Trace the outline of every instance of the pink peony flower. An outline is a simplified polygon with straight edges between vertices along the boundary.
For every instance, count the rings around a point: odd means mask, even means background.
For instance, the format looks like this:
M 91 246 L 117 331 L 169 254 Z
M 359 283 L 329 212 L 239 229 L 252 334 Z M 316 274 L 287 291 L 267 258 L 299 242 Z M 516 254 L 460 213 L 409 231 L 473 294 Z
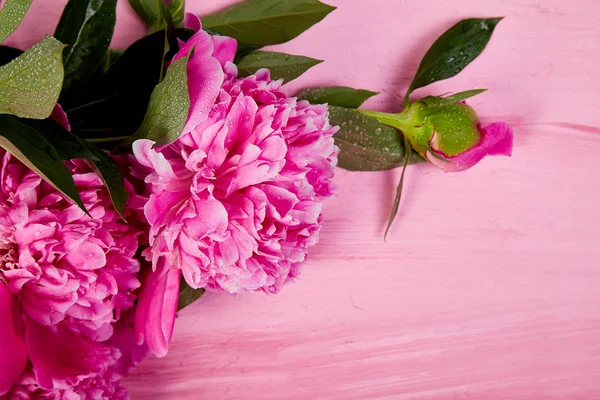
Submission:
M 146 190 L 140 203 L 149 225 L 149 248 L 142 254 L 152 263 L 153 271 L 148 272 L 143 281 L 136 321 L 136 331 L 140 342 L 145 341 L 157 356 L 165 355 L 172 334 L 181 273 L 191 287 L 234 293 L 253 291 L 277 292 L 297 275 L 306 257 L 307 249 L 316 243 L 321 225 L 322 200 L 332 195 L 331 180 L 337 160 L 337 150 L 332 136 L 337 130 L 329 124 L 327 106 L 316 106 L 288 97 L 280 90 L 283 81 L 271 81 L 268 70 L 262 70 L 249 77 L 238 79 L 236 66 L 231 63 L 237 45 L 234 39 L 210 36 L 200 29 L 181 49 L 180 54 L 187 54 L 189 48 L 196 47 L 188 69 L 192 105 L 186 129 L 176 142 L 159 148 L 153 148 L 154 141 L 138 140 L 133 145 L 132 175 L 144 180 Z M 213 70 L 216 60 L 222 67 L 218 73 Z
M 19 294 L 22 313 L 39 324 L 52 327 L 59 324 L 78 334 L 93 340 L 105 340 L 112 335 L 112 323 L 122 310 L 131 308 L 135 299 L 133 291 L 139 287 L 138 279 L 139 263 L 134 257 L 138 246 L 137 237 L 140 232 L 123 221 L 112 207 L 106 190 L 100 177 L 81 160 L 67 161 L 83 202 L 93 218 L 86 215 L 82 210 L 8 153 L 1 152 L 2 163 L 0 177 L 0 246 L 3 263 L 0 267 L 0 278 L 13 293 Z
M 65 162 L 71 171 L 82 200 L 93 219 L 7 152 L 0 150 L 0 258 L 0 333 L 3 339 L 0 348 L 3 360 L 14 360 L 0 368 L 0 395 L 8 391 L 7 398 L 47 398 L 77 398 L 82 393 L 104 385 L 108 393 L 115 387 L 126 353 L 137 349 L 123 349 L 114 343 L 116 322 L 120 320 L 124 311 L 133 308 L 136 297 L 134 292 L 138 287 L 139 262 L 134 258 L 138 245 L 139 230 L 123 221 L 112 207 L 108 192 L 99 176 L 81 159 Z M 105 396 L 81 396 L 81 398 L 119 398 L 112 395 Z

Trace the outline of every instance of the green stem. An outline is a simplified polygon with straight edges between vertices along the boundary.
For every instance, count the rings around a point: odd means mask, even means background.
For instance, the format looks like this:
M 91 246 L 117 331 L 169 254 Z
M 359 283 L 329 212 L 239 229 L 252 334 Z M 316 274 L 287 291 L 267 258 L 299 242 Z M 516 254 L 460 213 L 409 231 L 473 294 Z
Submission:
M 389 219 L 384 236 L 384 241 L 386 241 L 387 236 L 392 225 L 397 215 L 399 208 L 403 190 L 403 184 L 406 170 L 408 165 L 412 150 L 407 138 L 404 135 L 405 157 L 401 177 L 398 185 L 396 191 L 396 195 L 392 209 L 392 212 Z
M 407 130 L 413 127 L 413 123 L 407 117 L 404 113 L 395 114 L 380 112 L 365 110 L 357 110 L 362 113 L 376 119 L 380 122 L 384 124 L 395 128 L 401 131 Z
M 85 140 L 92 143 L 106 143 L 110 142 L 121 141 L 130 138 L 130 136 L 120 136 L 118 137 L 98 138 L 90 138 Z

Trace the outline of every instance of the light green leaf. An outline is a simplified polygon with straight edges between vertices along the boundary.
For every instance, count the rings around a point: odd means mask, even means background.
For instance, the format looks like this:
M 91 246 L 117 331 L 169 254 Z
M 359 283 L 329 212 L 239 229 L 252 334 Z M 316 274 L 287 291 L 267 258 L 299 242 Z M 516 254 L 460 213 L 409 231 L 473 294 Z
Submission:
M 2 43 L 6 38 L 11 35 L 21 22 L 28 10 L 33 0 L 7 0 L 5 4 L 0 11 L 0 43 Z
M 374 92 L 367 90 L 358 89 L 342 86 L 332 86 L 330 87 L 321 87 L 305 89 L 298 93 L 297 97 L 300 99 L 307 100 L 313 104 L 324 104 L 326 103 L 333 106 L 337 106 L 349 108 L 358 108 L 369 98 L 378 94 L 378 92 Z
M 432 83 L 452 77 L 456 75 L 481 54 L 490 39 L 495 28 L 502 18 L 479 19 L 473 18 L 460 21 L 449 29 L 436 40 L 424 56 L 419 66 L 416 74 L 405 97 L 405 105 L 408 105 L 410 93 L 415 89 L 426 86 Z
M 446 97 L 442 97 L 440 102 L 436 105 L 442 106 L 446 106 L 450 104 L 459 103 L 465 100 L 478 95 L 486 91 L 488 89 L 475 89 L 471 90 L 466 90 L 463 92 L 459 92 Z
M 186 123 L 190 105 L 190 101 L 187 83 L 187 73 L 186 69 L 188 57 L 182 57 L 171 64 L 166 73 L 164 80 L 153 90 L 148 108 L 142 124 L 134 136 L 135 139 L 140 138 L 145 138 L 155 141 L 158 146 L 170 143 L 176 140 L 181 134 Z
M 162 3 L 161 5 L 161 0 L 129 0 L 129 3 L 134 10 L 144 21 L 149 28 L 153 31 L 162 29 L 165 25 L 165 21 L 161 13 Z M 173 19 L 173 24 L 178 25 L 183 21 L 185 13 L 185 0 L 172 0 L 169 6 L 166 7 Z
M 64 50 L 65 81 L 63 85 L 67 88 L 82 84 L 96 73 L 102 66 L 102 62 L 105 58 L 110 43 L 112 38 L 116 21 L 116 8 L 117 0 L 70 0 L 65 7 L 55 32 L 55 37 L 67 46 Z
M 64 74 L 62 60 L 63 44 L 49 35 L 40 41 L 40 42 L 12 61 L 0 68 L 0 114 L 11 114 L 21 117 L 37 119 L 45 119 L 50 115 L 57 101 L 61 90 Z
M 270 70 L 271 78 L 275 80 L 284 79 L 285 83 L 297 78 L 309 69 L 323 61 L 307 57 L 275 52 L 263 51 L 254 51 L 238 59 L 236 63 L 240 76 L 243 77 L 251 75 L 262 68 L 266 68 Z
M 395 129 L 383 124 L 376 119 L 363 114 L 357 110 L 353 109 L 334 106 L 329 106 L 331 125 L 338 125 L 341 129 L 334 135 L 335 143 L 340 149 L 338 166 L 351 171 L 375 171 L 388 170 L 403 166 L 406 152 L 401 134 Z M 417 163 L 425 161 L 416 153 L 412 151 L 409 163 Z
M 221 11 L 202 18 L 202 23 L 204 28 L 222 35 L 233 37 L 243 44 L 258 47 L 283 43 L 296 37 L 325 17 L 336 8 L 314 0 L 245 0 Z
M 80 207 L 87 213 L 78 193 L 74 182 L 70 172 L 63 162 L 61 157 L 54 146 L 39 132 L 34 128 L 14 117 L 9 115 L 0 115 L 0 146 L 11 154 L 68 198 Z

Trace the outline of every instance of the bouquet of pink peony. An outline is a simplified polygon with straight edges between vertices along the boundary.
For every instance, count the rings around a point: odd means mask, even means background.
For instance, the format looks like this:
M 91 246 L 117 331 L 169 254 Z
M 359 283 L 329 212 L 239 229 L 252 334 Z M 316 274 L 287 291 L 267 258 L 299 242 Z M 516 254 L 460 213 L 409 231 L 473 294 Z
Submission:
M 323 201 L 333 196 L 335 167 L 358 171 L 382 171 L 426 161 L 449 172 L 470 168 L 487 155 L 511 155 L 513 131 L 503 122 L 483 124 L 465 100 L 484 91 L 477 89 L 448 95 L 413 98 L 412 91 L 457 74 L 482 52 L 500 18 L 462 20 L 445 32 L 426 53 L 407 92 L 401 113 L 386 113 L 357 109 L 376 92 L 337 86 L 310 88 L 290 97 L 281 86 L 322 61 L 309 58 L 258 49 L 293 39 L 335 9 L 316 0 L 248 0 L 203 18 L 184 13 L 184 0 L 128 0 L 150 31 L 127 49 L 109 49 L 115 23 L 117 0 L 69 0 L 54 33 L 25 51 L 0 45 L 0 399 L 116 399 L 128 397 L 120 379 L 150 353 L 160 357 L 167 353 L 178 311 L 200 297 L 204 290 L 238 293 L 261 291 L 276 294 L 299 275 L 310 247 L 317 243 L 322 221 Z M 0 43 L 15 30 L 33 0 L 7 0 L 0 12 Z M 402 190 L 400 180 L 386 235 L 399 207 Z

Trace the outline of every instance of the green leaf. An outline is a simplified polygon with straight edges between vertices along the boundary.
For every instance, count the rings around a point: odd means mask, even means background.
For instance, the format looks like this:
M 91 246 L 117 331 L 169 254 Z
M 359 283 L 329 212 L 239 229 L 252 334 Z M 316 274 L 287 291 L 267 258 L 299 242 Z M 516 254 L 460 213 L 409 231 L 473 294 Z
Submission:
M 129 0 L 129 3 L 134 10 L 142 19 L 152 32 L 164 28 L 165 24 L 165 20 L 161 14 L 161 7 L 165 4 L 160 0 Z M 177 25 L 183 22 L 185 11 L 185 0 L 172 0 L 166 8 L 170 13 L 173 19 L 173 23 Z
M 261 68 L 266 68 L 270 70 L 271 78 L 275 80 L 282 79 L 287 82 L 297 78 L 309 69 L 323 61 L 307 57 L 275 52 L 263 51 L 254 51 L 242 57 L 238 60 L 237 65 L 240 77 L 248 76 L 253 74 Z
M 203 17 L 202 22 L 204 28 L 220 34 L 232 37 L 245 44 L 257 47 L 284 43 L 296 37 L 309 28 L 323 19 L 336 8 L 314 0 L 246 0 L 216 13 Z
M 7 0 L 4 6 L 0 11 L 0 43 L 2 43 L 6 38 L 11 35 L 21 22 L 28 10 L 33 0 Z
M 90 166 L 97 171 L 107 188 L 114 207 L 121 217 L 124 218 L 124 208 L 128 198 L 128 195 L 125 189 L 123 177 L 120 169 L 112 157 L 97 147 L 66 130 L 52 119 L 40 120 L 26 120 L 22 122 L 35 129 L 47 139 L 50 144 L 54 147 L 62 160 L 79 159 L 83 159 L 87 160 Z
M 124 219 L 124 211 L 128 198 L 128 194 L 124 185 L 124 179 L 120 169 L 113 158 L 100 149 L 85 141 L 83 141 L 89 152 L 95 157 L 92 157 L 87 161 L 94 166 L 108 190 L 113 206 L 119 215 Z
M 125 52 L 125 49 L 109 49 L 104 60 L 103 68 L 104 72 L 105 72 L 111 68 Z
M 407 105 L 409 97 L 413 90 L 423 87 L 435 82 L 455 76 L 477 57 L 481 54 L 490 39 L 495 27 L 502 18 L 478 19 L 473 18 L 460 21 L 448 30 L 437 39 L 424 56 L 419 66 L 416 74 L 405 97 L 405 105 Z
M 113 35 L 116 19 L 116 8 L 117 0 L 70 0 L 65 7 L 55 32 L 56 38 L 67 45 L 64 51 L 65 79 L 64 86 L 67 88 L 79 85 L 93 76 L 101 67 Z
M 305 89 L 298 93 L 297 97 L 300 99 L 307 100 L 313 104 L 324 104 L 326 103 L 333 106 L 337 106 L 349 108 L 358 108 L 369 98 L 378 94 L 378 92 L 374 92 L 367 90 L 358 89 L 342 86 L 332 86 L 330 87 L 322 87 Z
M 480 94 L 486 91 L 488 89 L 475 89 L 456 93 L 447 97 L 427 96 L 419 100 L 425 104 L 429 107 L 436 106 L 436 107 L 449 105 L 457 103 Z
M 108 136 L 130 136 L 139 128 L 146 112 L 152 91 L 160 81 L 163 62 L 163 56 L 166 40 L 164 31 L 158 31 L 139 40 L 129 47 L 107 71 L 100 79 L 80 87 L 67 90 L 62 93 L 60 103 L 68 114 L 73 132 L 82 137 L 93 139 L 102 139 Z
M 187 65 L 188 57 L 182 57 L 171 64 L 166 73 L 164 80 L 153 90 L 148 108 L 142 124 L 134 136 L 134 138 L 144 138 L 152 140 L 159 146 L 173 142 L 180 136 L 187 120 L 190 104 L 187 82 Z
M 352 109 L 334 106 L 329 106 L 331 124 L 340 126 L 340 131 L 334 135 L 335 141 L 340 150 L 338 166 L 351 171 L 377 171 L 394 169 L 402 165 L 405 160 L 405 149 L 401 134 L 395 129 L 381 123 L 376 119 L 363 114 L 356 110 Z M 425 161 L 416 153 L 412 151 L 409 163 L 417 163 Z
M 10 153 L 20 161 L 85 211 L 85 208 L 80 198 L 70 172 L 63 162 L 57 150 L 42 134 L 32 127 L 13 116 L 7 115 L 0 115 L 0 146 Z
M 84 159 L 93 158 L 98 159 L 91 154 L 86 146 L 80 138 L 68 131 L 51 118 L 43 120 L 36 120 L 24 119 L 20 122 L 34 129 L 47 139 L 46 140 L 55 148 L 59 156 L 63 160 L 67 160 L 79 158 Z
M 58 99 L 62 84 L 64 73 L 62 63 L 63 44 L 49 35 L 9 63 L 0 68 L 0 114 L 11 114 L 21 117 L 37 119 L 45 119 L 50 115 Z
M 194 289 L 189 286 L 183 278 L 181 280 L 180 287 L 178 303 L 178 307 L 177 311 L 181 311 L 184 308 L 190 305 L 200 298 L 204 294 L 205 290 L 203 289 Z

